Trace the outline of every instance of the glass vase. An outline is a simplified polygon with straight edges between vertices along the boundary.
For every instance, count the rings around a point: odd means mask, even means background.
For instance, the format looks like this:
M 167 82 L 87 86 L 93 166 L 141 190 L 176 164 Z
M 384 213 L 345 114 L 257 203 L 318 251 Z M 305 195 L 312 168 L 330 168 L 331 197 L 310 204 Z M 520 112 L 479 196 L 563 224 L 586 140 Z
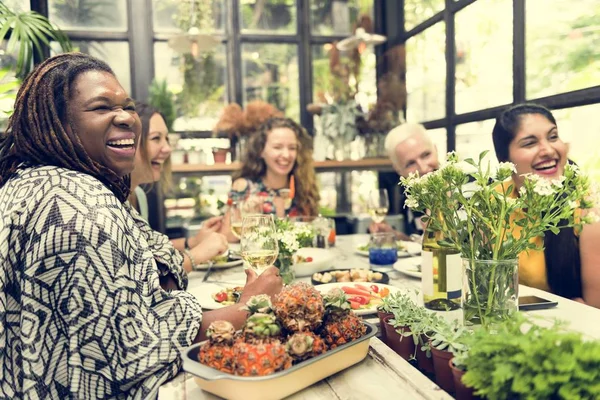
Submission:
M 463 298 L 464 318 L 465 326 L 480 325 L 484 327 L 489 327 L 507 320 L 512 314 L 518 311 L 518 259 L 502 260 L 480 260 L 463 258 L 464 282 Z

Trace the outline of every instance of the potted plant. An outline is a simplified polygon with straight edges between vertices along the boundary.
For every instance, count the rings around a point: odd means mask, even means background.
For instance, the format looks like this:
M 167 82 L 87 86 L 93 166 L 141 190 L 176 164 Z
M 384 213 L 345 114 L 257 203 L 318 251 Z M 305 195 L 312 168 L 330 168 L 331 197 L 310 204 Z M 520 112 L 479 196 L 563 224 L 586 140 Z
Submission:
M 487 326 L 507 320 L 518 309 L 518 255 L 522 252 L 537 247 L 530 240 L 549 230 L 557 233 L 559 228 L 592 222 L 596 217 L 591 213 L 579 220 L 574 219 L 574 208 L 587 209 L 591 208 L 589 179 L 573 165 L 567 164 L 563 176 L 559 179 L 549 180 L 535 174 L 526 175 L 518 194 L 510 180 L 515 169 L 514 164 L 507 162 L 501 163 L 497 169 L 492 169 L 484 160 L 487 151 L 480 154 L 478 163 L 469 158 L 459 163 L 456 153 L 449 153 L 445 164 L 438 170 L 421 177 L 413 175 L 401 179 L 407 196 L 406 205 L 416 211 L 436 210 L 434 216 L 425 219 L 433 231 L 440 232 L 445 239 L 437 242 L 440 246 L 460 249 L 465 272 L 466 289 L 463 293 L 464 320 L 467 325 L 480 324 Z M 519 234 L 512 232 L 514 224 L 521 228 Z M 437 218 L 438 213 L 444 218 Z
M 501 325 L 495 332 L 477 331 L 468 339 L 469 351 L 461 361 L 466 372 L 461 380 L 468 386 L 473 388 L 476 394 L 489 399 L 496 400 L 519 398 L 538 399 L 600 399 L 600 341 L 585 340 L 580 333 L 567 331 L 564 323 L 556 322 L 548 328 L 539 326 L 518 313 L 514 318 Z
M 398 292 L 395 297 L 392 309 L 392 317 L 388 316 L 384 317 L 384 329 L 386 329 L 386 344 L 402 357 L 409 361 L 416 361 L 415 353 L 418 340 L 415 342 L 410 326 L 416 322 L 424 318 L 425 309 L 417 305 L 410 294 Z
M 292 221 L 288 219 L 276 218 L 275 221 L 276 234 L 279 249 L 278 256 L 274 264 L 280 271 L 280 274 L 285 284 L 291 283 L 295 277 L 292 267 L 294 256 L 298 249 L 304 247 L 311 247 L 314 237 L 314 231 L 308 225 L 300 224 L 296 224 Z
M 464 338 L 471 333 L 465 327 L 456 320 L 451 323 L 441 320 L 430 340 L 431 351 L 433 360 L 436 382 L 441 388 L 450 393 L 454 393 L 455 390 L 453 377 L 449 362 L 455 355 L 462 353 L 467 349 Z

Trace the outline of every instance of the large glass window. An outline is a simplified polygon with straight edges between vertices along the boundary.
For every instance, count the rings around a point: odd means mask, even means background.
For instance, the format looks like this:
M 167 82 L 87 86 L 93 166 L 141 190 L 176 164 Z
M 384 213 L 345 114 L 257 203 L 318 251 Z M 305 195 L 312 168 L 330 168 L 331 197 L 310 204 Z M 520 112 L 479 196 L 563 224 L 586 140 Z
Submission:
M 600 23 L 600 2 L 596 0 L 579 0 L 576 4 L 568 0 L 526 0 L 526 52 L 527 98 L 536 98 L 588 87 L 600 83 Z
M 179 0 L 152 0 L 154 32 L 164 32 L 186 30 L 192 25 L 192 2 Z M 194 25 L 207 32 L 220 32 L 225 29 L 226 7 L 226 0 L 195 0 L 193 5 L 195 17 Z
M 127 0 L 104 0 L 84 1 L 62 0 L 48 0 L 49 19 L 63 30 L 97 30 L 113 32 L 120 32 L 127 31 Z
M 455 17 L 456 41 L 456 113 L 459 114 L 504 104 L 510 104 L 512 100 L 512 56 L 513 52 L 512 39 L 512 3 L 503 0 L 478 1 L 458 12 Z
M 130 58 L 129 53 L 130 51 L 128 42 L 114 41 L 72 41 L 73 50 L 85 53 L 100 59 L 107 63 L 113 70 L 122 87 L 131 95 L 131 77 Z M 52 43 L 51 48 L 51 54 L 57 54 L 62 53 L 61 48 L 56 43 Z
M 410 30 L 420 23 L 423 22 L 432 16 L 444 9 L 445 1 L 443 0 L 404 0 L 404 6 L 405 28 L 406 32 Z
M 489 150 L 485 160 L 488 160 L 492 167 L 499 165 L 495 154 L 492 137 L 492 132 L 495 122 L 494 118 L 488 120 L 480 121 L 458 125 L 456 128 L 456 147 L 458 155 L 461 159 L 472 158 L 477 161 L 481 152 Z
M 245 33 L 253 32 L 262 33 L 292 34 L 296 32 L 297 23 L 296 16 L 296 7 L 295 0 L 281 0 L 275 1 L 253 0 L 242 0 L 240 3 L 240 23 L 242 31 Z
M 212 130 L 227 99 L 225 46 L 221 45 L 214 51 L 201 54 L 196 58 L 189 54 L 180 54 L 171 49 L 166 42 L 156 42 L 154 48 L 155 76 L 156 80 L 166 80 L 169 90 L 175 94 L 175 101 L 179 114 L 173 127 L 176 131 L 193 130 Z
M 444 128 L 439 128 L 437 129 L 431 129 L 427 130 L 427 133 L 436 147 L 438 152 L 438 157 L 440 162 L 444 160 L 446 156 L 447 150 L 447 130 Z
M 373 2 L 370 0 L 335 0 L 331 1 L 310 1 L 311 13 L 311 32 L 315 35 L 344 35 L 352 33 L 352 29 L 360 15 L 366 15 L 373 19 Z
M 244 104 L 254 100 L 263 100 L 275 106 L 285 112 L 286 116 L 298 120 L 300 115 L 299 94 L 298 50 L 296 45 L 284 44 L 242 44 L 242 51 L 243 90 Z
M 17 12 L 29 11 L 30 10 L 30 6 L 29 1 L 15 0 L 3 0 L 2 2 L 11 10 Z
M 445 86 L 446 78 L 445 41 L 445 24 L 441 22 L 429 28 L 422 33 L 409 39 L 406 43 L 407 49 L 407 71 L 406 75 L 407 89 L 407 121 L 412 122 L 418 122 L 438 119 L 445 117 Z

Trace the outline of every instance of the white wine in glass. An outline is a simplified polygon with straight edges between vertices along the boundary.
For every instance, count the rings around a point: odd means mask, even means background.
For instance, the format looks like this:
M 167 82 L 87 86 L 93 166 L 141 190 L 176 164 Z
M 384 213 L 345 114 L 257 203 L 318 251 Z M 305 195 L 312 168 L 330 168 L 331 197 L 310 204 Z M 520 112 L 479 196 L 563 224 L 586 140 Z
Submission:
M 274 221 L 272 215 L 248 215 L 243 217 L 242 224 L 240 245 L 242 258 L 247 262 L 249 266 L 259 274 L 261 273 L 276 261 L 279 253 L 278 241 L 275 235 L 276 231 Z
M 389 205 L 388 195 L 386 189 L 379 189 L 370 192 L 368 202 L 368 210 L 370 215 L 372 219 L 375 223 L 379 223 L 383 222 L 388 213 Z
M 230 207 L 230 224 L 231 230 L 234 236 L 239 239 L 241 238 L 242 222 L 243 217 L 246 215 L 260 214 L 262 204 L 252 197 L 248 199 L 232 203 Z

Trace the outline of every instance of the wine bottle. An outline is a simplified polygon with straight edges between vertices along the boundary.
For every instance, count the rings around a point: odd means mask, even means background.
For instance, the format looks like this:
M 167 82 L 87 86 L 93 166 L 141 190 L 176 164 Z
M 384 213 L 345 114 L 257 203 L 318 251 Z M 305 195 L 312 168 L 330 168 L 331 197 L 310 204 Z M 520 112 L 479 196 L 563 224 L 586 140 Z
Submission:
M 443 246 L 439 244 L 444 238 L 442 232 L 433 230 L 429 223 L 423 236 L 421 269 L 422 277 L 422 289 L 425 308 L 438 311 L 447 311 L 459 309 L 461 306 L 462 284 L 462 262 L 459 249 L 453 247 Z

